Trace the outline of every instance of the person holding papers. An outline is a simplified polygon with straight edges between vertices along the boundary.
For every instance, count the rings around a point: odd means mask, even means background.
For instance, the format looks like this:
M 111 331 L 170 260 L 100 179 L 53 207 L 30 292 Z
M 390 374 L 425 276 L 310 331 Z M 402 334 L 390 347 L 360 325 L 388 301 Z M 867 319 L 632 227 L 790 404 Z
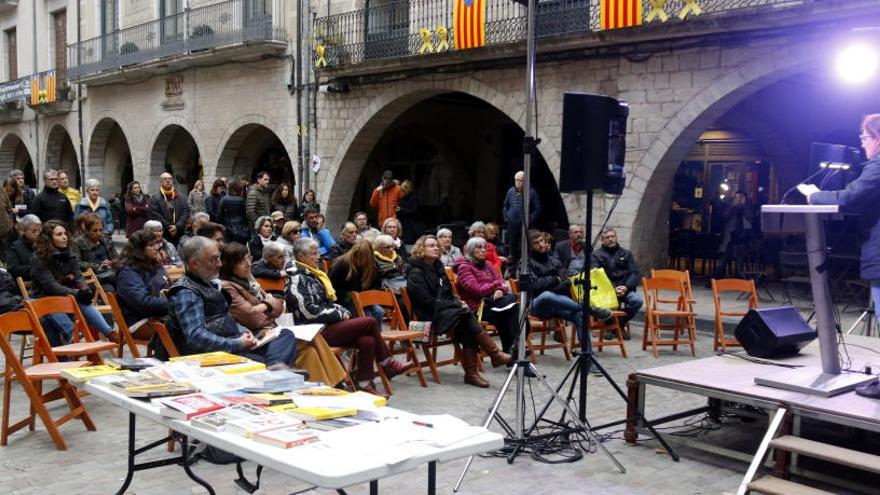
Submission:
M 295 264 L 289 271 L 291 277 L 287 295 L 287 303 L 296 323 L 322 323 L 327 325 L 321 334 L 329 345 L 337 347 L 357 348 L 358 354 L 357 384 L 360 389 L 369 393 L 380 395 L 374 384 L 374 362 L 383 367 L 386 376 L 390 378 L 406 371 L 416 364 L 412 362 L 403 363 L 393 358 L 383 340 L 378 322 L 373 317 L 352 317 L 351 313 L 336 302 L 337 296 L 328 276 L 317 267 L 320 257 L 318 244 L 314 238 L 303 237 L 294 244 Z
M 464 256 L 456 260 L 454 265 L 457 276 L 457 284 L 460 296 L 470 309 L 476 313 L 482 308 L 482 320 L 491 324 L 498 329 L 503 351 L 508 352 L 512 348 L 518 332 L 518 324 L 519 306 L 511 292 L 508 282 L 502 278 L 498 270 L 486 261 L 487 241 L 481 237 L 471 237 L 464 246 Z
M 221 257 L 217 244 L 212 240 L 198 235 L 185 241 L 179 250 L 186 269 L 185 274 L 168 292 L 169 309 L 168 328 L 182 355 L 218 351 L 223 351 L 241 355 L 266 364 L 268 369 L 288 369 L 295 359 L 296 349 L 294 336 L 289 332 L 281 332 L 277 338 L 265 345 L 255 349 L 258 342 L 250 330 L 237 324 L 230 315 L 228 301 L 220 289 L 220 282 L 217 278 L 221 264 Z
M 222 288 L 229 299 L 229 312 L 235 322 L 245 327 L 258 336 L 264 331 L 278 326 L 276 320 L 282 313 L 284 306 L 284 299 L 277 298 L 263 290 L 250 273 L 251 258 L 247 247 L 238 243 L 231 243 L 224 246 L 221 252 L 221 262 L 220 275 Z M 295 367 L 307 370 L 311 381 L 319 381 L 331 386 L 337 385 L 343 378 L 346 373 L 321 335 L 316 335 L 311 342 L 297 340 L 295 344 L 297 348 Z
M 875 206 L 880 193 L 880 114 L 871 114 L 864 117 L 861 127 L 860 140 L 868 161 L 863 164 L 863 171 L 859 177 L 847 185 L 845 189 L 837 191 L 821 191 L 813 184 L 800 184 L 797 189 L 806 196 L 808 203 L 816 205 L 839 205 L 844 213 L 860 213 L 859 226 L 864 234 L 861 250 L 861 278 L 870 282 L 872 297 L 875 309 L 880 308 L 880 221 L 880 210 Z

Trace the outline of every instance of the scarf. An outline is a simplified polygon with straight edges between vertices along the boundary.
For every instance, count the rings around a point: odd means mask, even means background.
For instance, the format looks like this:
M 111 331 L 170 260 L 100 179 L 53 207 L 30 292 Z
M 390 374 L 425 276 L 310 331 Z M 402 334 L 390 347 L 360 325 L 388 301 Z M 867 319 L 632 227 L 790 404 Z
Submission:
M 262 290 L 260 286 L 253 276 L 250 276 L 246 279 L 238 277 L 233 274 L 229 276 L 229 281 L 238 285 L 246 289 L 249 293 L 260 301 L 264 301 L 265 299 Z
M 326 298 L 335 302 L 337 299 L 335 290 L 333 287 L 327 274 L 320 270 L 300 262 L 296 261 L 297 266 L 309 272 L 317 278 L 324 285 Z
M 167 202 L 168 201 L 175 199 L 177 193 L 173 187 L 169 189 L 166 190 L 165 188 L 160 186 L 160 192 Z
M 144 200 L 145 196 L 142 192 L 141 194 L 135 195 L 131 195 L 129 196 L 133 203 L 137 204 L 141 204 Z
M 94 202 L 92 201 L 90 197 L 87 196 L 86 198 L 90 207 L 93 212 L 97 210 L 100 205 L 100 197 Z
M 392 255 L 390 258 L 386 257 L 383 255 L 378 251 L 374 251 L 374 256 L 375 256 L 381 260 L 387 262 L 396 264 L 395 262 L 398 256 L 396 252 L 397 251 L 392 251 Z
M 399 249 L 401 246 L 401 240 L 399 237 L 394 239 L 394 243 L 395 249 Z

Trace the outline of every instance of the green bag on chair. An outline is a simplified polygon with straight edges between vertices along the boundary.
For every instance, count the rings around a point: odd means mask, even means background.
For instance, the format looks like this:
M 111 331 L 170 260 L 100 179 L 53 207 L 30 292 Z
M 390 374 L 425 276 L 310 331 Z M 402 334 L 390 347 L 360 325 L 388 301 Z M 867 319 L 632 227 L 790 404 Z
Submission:
M 620 306 L 613 283 L 610 280 L 603 268 L 595 268 L 590 270 L 590 285 L 597 288 L 591 290 L 590 295 L 590 305 L 594 307 L 605 308 L 613 310 L 617 310 Z M 583 285 L 575 283 L 583 279 L 583 274 L 571 276 L 573 291 L 578 302 L 583 302 Z

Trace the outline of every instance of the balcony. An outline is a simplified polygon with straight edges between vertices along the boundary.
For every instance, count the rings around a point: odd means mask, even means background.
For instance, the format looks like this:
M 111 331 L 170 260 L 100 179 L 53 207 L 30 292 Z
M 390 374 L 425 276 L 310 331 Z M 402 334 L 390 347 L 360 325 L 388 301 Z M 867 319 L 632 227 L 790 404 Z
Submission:
M 19 3 L 18 0 L 0 0 L 0 14 L 6 14 L 14 12 L 17 8 Z
M 30 83 L 30 96 L 27 100 L 27 105 L 42 116 L 51 116 L 64 114 L 71 111 L 73 100 L 73 94 L 71 90 L 63 76 L 59 77 L 55 70 L 51 70 L 32 75 Z
M 126 73 L 159 74 L 175 72 L 183 68 L 200 65 L 213 65 L 227 61 L 255 59 L 267 54 L 282 52 L 287 49 L 287 36 L 281 19 L 273 18 L 272 13 L 254 13 L 250 0 L 230 0 L 194 9 L 76 43 L 68 46 L 68 76 L 70 80 L 90 84 L 104 84 L 124 79 Z
M 485 0 L 485 49 L 458 50 L 454 43 L 453 0 L 393 0 L 389 3 L 317 18 L 314 23 L 315 43 L 314 61 L 317 68 L 332 71 L 338 76 L 377 71 L 382 67 L 398 70 L 413 66 L 420 67 L 446 65 L 484 59 L 519 56 L 524 49 L 527 31 L 527 8 L 513 0 Z M 779 12 L 792 7 L 817 4 L 822 0 L 660 0 L 662 12 L 657 11 L 650 0 L 642 0 L 643 18 L 641 26 L 621 30 L 603 31 L 599 0 L 537 0 L 536 33 L 540 49 L 557 51 L 582 48 L 638 39 L 694 35 L 695 30 L 710 31 L 719 17 L 731 13 L 756 13 Z

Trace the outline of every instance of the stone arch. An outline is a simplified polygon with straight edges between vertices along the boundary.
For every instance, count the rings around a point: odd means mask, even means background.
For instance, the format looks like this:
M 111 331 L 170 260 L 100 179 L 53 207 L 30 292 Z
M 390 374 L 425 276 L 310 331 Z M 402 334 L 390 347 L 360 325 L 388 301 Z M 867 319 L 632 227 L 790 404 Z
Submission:
M 232 176 L 242 147 L 250 136 L 256 131 L 262 129 L 266 130 L 279 140 L 285 151 L 291 159 L 291 164 L 294 182 L 301 180 L 296 174 L 296 170 L 293 166 L 293 156 L 289 150 L 297 150 L 296 145 L 288 132 L 278 132 L 283 128 L 271 119 L 259 114 L 248 114 L 239 118 L 229 126 L 220 141 L 216 154 L 218 158 L 213 171 L 206 167 L 205 174 L 206 178 L 226 177 Z M 206 183 L 206 188 L 211 186 Z
M 5 180 L 8 176 L 9 172 L 17 168 L 22 169 L 25 173 L 26 181 L 28 178 L 28 171 L 33 177 L 29 178 L 35 182 L 30 186 L 35 187 L 39 181 L 34 168 L 33 154 L 29 147 L 27 142 L 15 133 L 11 132 L 0 138 L 0 181 Z M 26 156 L 21 155 L 20 149 L 24 150 Z M 30 171 L 24 169 L 30 163 Z
M 821 50 L 800 49 L 786 52 L 791 56 L 783 56 L 778 52 L 769 51 L 762 57 L 731 71 L 728 75 L 707 86 L 679 110 L 657 134 L 642 157 L 629 172 L 630 176 L 624 196 L 628 193 L 640 200 L 622 202 L 615 218 L 632 218 L 631 227 L 621 235 L 621 243 L 628 243 L 643 266 L 661 266 L 665 261 L 665 247 L 668 242 L 668 208 L 657 208 L 657 204 L 668 205 L 671 198 L 671 184 L 678 166 L 702 131 L 735 105 L 760 89 L 794 74 L 816 68 Z
M 146 188 L 150 190 L 158 188 L 159 177 L 165 169 L 165 154 L 172 139 L 180 128 L 190 136 L 201 154 L 202 147 L 198 144 L 202 141 L 194 126 L 184 118 L 177 116 L 171 116 L 164 119 L 155 126 L 151 135 L 145 146 L 149 151 L 147 166 L 148 168 Z M 200 157 L 204 163 L 204 157 Z
M 87 156 L 86 179 L 92 178 L 100 181 L 104 188 L 104 194 L 111 194 L 116 191 L 115 184 L 111 184 L 112 175 L 122 174 L 132 166 L 133 156 L 130 138 L 131 134 L 127 132 L 120 122 L 114 118 L 105 116 L 98 121 L 90 135 Z M 108 151 L 110 155 L 112 160 L 108 160 Z
M 184 126 L 177 123 L 171 123 L 164 126 L 158 133 L 152 141 L 149 163 L 150 177 L 146 189 L 155 192 L 158 187 L 160 174 L 167 171 L 165 166 L 170 164 L 172 168 L 170 171 L 175 178 L 176 187 L 183 194 L 187 194 L 190 186 L 202 172 L 201 168 L 202 158 L 196 137 Z M 188 149 L 172 149 L 176 144 Z M 173 160 L 170 156 L 173 152 L 176 155 Z
M 405 85 L 395 85 L 393 90 L 380 92 L 372 97 L 368 106 L 345 126 L 349 129 L 334 150 L 321 156 L 322 160 L 339 163 L 335 168 L 329 162 L 322 165 L 323 178 L 319 173 L 317 193 L 319 201 L 326 205 L 326 216 L 334 221 L 346 217 L 350 206 L 349 201 L 354 192 L 360 169 L 370 152 L 388 127 L 406 110 L 422 100 L 444 93 L 459 92 L 481 99 L 501 112 L 511 120 L 521 126 L 525 116 L 525 108 L 520 102 L 500 91 L 474 78 L 467 77 L 453 80 L 430 79 Z M 542 132 L 538 133 L 541 143 L 538 147 L 553 175 L 558 181 L 559 163 L 556 151 L 560 147 L 555 139 L 551 140 Z
M 78 151 L 67 128 L 63 124 L 59 123 L 53 126 L 47 135 L 45 145 L 45 160 L 46 168 L 52 168 L 67 172 L 70 180 L 69 183 L 70 187 L 78 188 L 81 186 L 79 149 Z

